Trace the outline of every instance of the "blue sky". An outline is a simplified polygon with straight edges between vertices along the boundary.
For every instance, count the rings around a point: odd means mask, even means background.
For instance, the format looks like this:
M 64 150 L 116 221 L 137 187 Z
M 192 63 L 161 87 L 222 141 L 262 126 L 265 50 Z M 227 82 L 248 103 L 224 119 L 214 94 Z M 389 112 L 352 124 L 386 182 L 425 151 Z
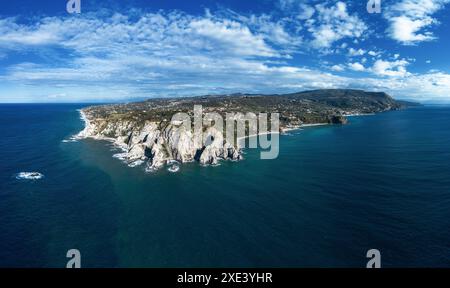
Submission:
M 436 103 L 450 102 L 450 0 L 381 0 L 381 14 L 368 14 L 365 1 L 265 0 L 256 1 L 214 0 L 184 1 L 162 0 L 118 1 L 81 0 L 81 14 L 69 14 L 66 10 L 66 1 L 17 0 L 0 4 L 0 102 L 90 102 L 125 101 L 150 97 L 164 97 L 226 93 L 283 93 L 326 88 L 352 88 L 387 92 L 397 98 Z

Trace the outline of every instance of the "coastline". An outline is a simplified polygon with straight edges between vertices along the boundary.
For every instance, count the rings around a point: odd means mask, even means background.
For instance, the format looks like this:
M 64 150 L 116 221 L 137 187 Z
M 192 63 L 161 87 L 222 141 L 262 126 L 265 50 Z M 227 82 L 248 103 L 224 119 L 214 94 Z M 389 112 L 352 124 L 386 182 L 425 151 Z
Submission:
M 366 116 L 373 116 L 377 114 L 375 113 L 362 113 L 360 114 L 354 114 L 342 115 L 345 117 L 351 117 Z
M 78 111 L 80 115 L 80 119 L 83 121 L 84 125 L 84 129 L 78 133 L 75 137 L 83 138 L 87 138 L 86 134 L 88 130 L 90 127 L 90 122 L 86 115 L 81 108 L 76 111 Z
M 74 140 L 85 139 L 90 138 L 96 140 L 101 140 L 106 141 L 111 143 L 117 148 L 123 151 L 123 152 L 127 152 L 128 150 L 126 145 L 121 144 L 117 142 L 117 139 L 111 137 L 99 136 L 94 136 L 90 135 L 89 130 L 92 129 L 90 122 L 88 118 L 84 112 L 80 108 L 78 111 L 80 114 L 80 119 L 84 122 L 85 126 L 84 129 L 74 136 L 73 137 Z
M 329 123 L 313 123 L 311 124 L 303 124 L 299 126 L 297 126 L 286 128 L 282 128 L 280 132 L 273 132 L 259 133 L 245 136 L 237 138 L 237 141 L 241 141 L 249 138 L 256 137 L 261 135 L 276 134 L 283 135 L 288 132 L 299 130 L 300 130 L 305 127 L 313 127 L 320 126 L 333 125 Z
M 96 140 L 102 140 L 111 143 L 114 148 L 120 150 L 121 152 L 113 154 L 113 157 L 118 159 L 125 163 L 130 167 L 135 167 L 145 163 L 144 159 L 129 159 L 130 155 L 135 155 L 130 153 L 130 146 L 120 141 L 116 138 L 99 135 L 96 130 L 97 130 L 96 126 L 92 124 L 88 116 L 82 108 L 77 110 L 80 114 L 80 118 L 84 124 L 85 128 L 76 135 L 72 136 L 71 140 L 75 141 L 77 140 L 90 138 Z M 290 125 L 290 126 L 281 128 L 279 132 L 273 132 L 271 131 L 263 133 L 258 133 L 236 138 L 236 148 L 242 158 L 242 150 L 246 149 L 245 144 L 245 140 L 254 137 L 271 134 L 286 135 L 291 131 L 302 130 L 302 128 L 334 125 L 331 123 L 311 123 L 299 125 Z M 352 116 L 376 115 L 374 114 L 350 114 L 343 117 Z
M 311 124 L 302 124 L 300 127 L 300 128 L 305 127 L 311 127 L 318 126 L 333 125 L 329 123 L 313 123 Z
M 96 140 L 103 140 L 112 143 L 115 147 L 120 149 L 124 152 L 127 152 L 127 146 L 117 143 L 117 139 L 109 137 L 101 136 L 95 136 L 89 135 L 89 129 L 91 129 L 90 122 L 82 108 L 77 110 L 80 114 L 80 118 L 83 122 L 85 126 L 84 129 L 74 136 L 72 138 L 76 140 L 90 138 Z M 282 128 L 280 132 L 273 132 L 259 133 L 236 138 L 238 143 L 241 143 L 241 141 L 250 138 L 264 135 L 275 134 L 283 135 L 285 133 L 293 131 L 300 130 L 305 127 L 311 127 L 331 125 L 330 123 L 313 123 L 309 124 L 302 124 L 302 125 L 285 128 Z M 352 116 L 362 116 L 362 114 L 352 114 Z M 119 158 L 116 154 L 116 158 Z
M 282 131 L 282 133 L 284 133 L 297 130 L 301 130 L 302 128 L 309 127 L 324 126 L 329 125 L 333 125 L 329 123 L 312 123 L 310 124 L 304 124 L 297 126 L 286 128 L 285 127 Z

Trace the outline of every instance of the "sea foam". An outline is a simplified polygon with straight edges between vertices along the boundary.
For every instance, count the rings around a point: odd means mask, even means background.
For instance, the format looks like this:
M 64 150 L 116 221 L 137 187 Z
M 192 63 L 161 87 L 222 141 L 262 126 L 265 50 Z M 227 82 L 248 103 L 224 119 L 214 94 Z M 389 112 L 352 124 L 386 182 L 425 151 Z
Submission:
M 175 173 L 179 171 L 180 169 L 180 168 L 179 164 L 177 164 L 173 163 L 167 170 L 172 173 Z
M 19 180 L 38 180 L 44 178 L 44 176 L 42 173 L 36 172 L 21 172 L 17 174 L 16 174 L 15 178 Z

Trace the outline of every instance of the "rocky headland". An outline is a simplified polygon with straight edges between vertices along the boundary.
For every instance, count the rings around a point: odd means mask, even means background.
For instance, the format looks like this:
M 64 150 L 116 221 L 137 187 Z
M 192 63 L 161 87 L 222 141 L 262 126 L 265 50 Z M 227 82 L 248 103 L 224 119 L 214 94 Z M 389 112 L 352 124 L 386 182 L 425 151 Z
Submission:
M 193 111 L 194 105 L 201 105 L 204 113 L 215 112 L 225 117 L 225 113 L 279 113 L 279 132 L 314 124 L 347 124 L 347 115 L 372 114 L 392 110 L 398 110 L 411 104 L 397 101 L 385 93 L 371 92 L 356 90 L 316 90 L 298 93 L 279 95 L 253 95 L 248 94 L 214 95 L 184 98 L 165 98 L 153 99 L 142 102 L 93 106 L 82 109 L 81 114 L 85 122 L 85 129 L 78 134 L 79 138 L 90 138 L 110 141 L 124 150 L 120 157 L 131 166 L 146 164 L 146 171 L 155 171 L 167 165 L 196 161 L 204 165 L 215 165 L 221 160 L 229 160 L 236 161 L 242 159 L 242 151 L 238 140 L 228 142 L 224 132 L 207 123 L 203 123 L 200 146 L 195 140 L 197 132 L 178 121 L 172 119 L 173 115 L 181 112 L 193 117 Z

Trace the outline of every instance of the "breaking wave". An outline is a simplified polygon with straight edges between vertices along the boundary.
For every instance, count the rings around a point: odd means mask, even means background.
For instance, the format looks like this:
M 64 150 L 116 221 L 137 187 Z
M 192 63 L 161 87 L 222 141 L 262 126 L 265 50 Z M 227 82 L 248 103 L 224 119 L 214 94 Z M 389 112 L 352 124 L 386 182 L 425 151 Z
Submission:
M 16 180 L 17 179 L 20 180 L 38 180 L 44 178 L 44 176 L 42 173 L 36 172 L 21 172 L 15 175 Z

